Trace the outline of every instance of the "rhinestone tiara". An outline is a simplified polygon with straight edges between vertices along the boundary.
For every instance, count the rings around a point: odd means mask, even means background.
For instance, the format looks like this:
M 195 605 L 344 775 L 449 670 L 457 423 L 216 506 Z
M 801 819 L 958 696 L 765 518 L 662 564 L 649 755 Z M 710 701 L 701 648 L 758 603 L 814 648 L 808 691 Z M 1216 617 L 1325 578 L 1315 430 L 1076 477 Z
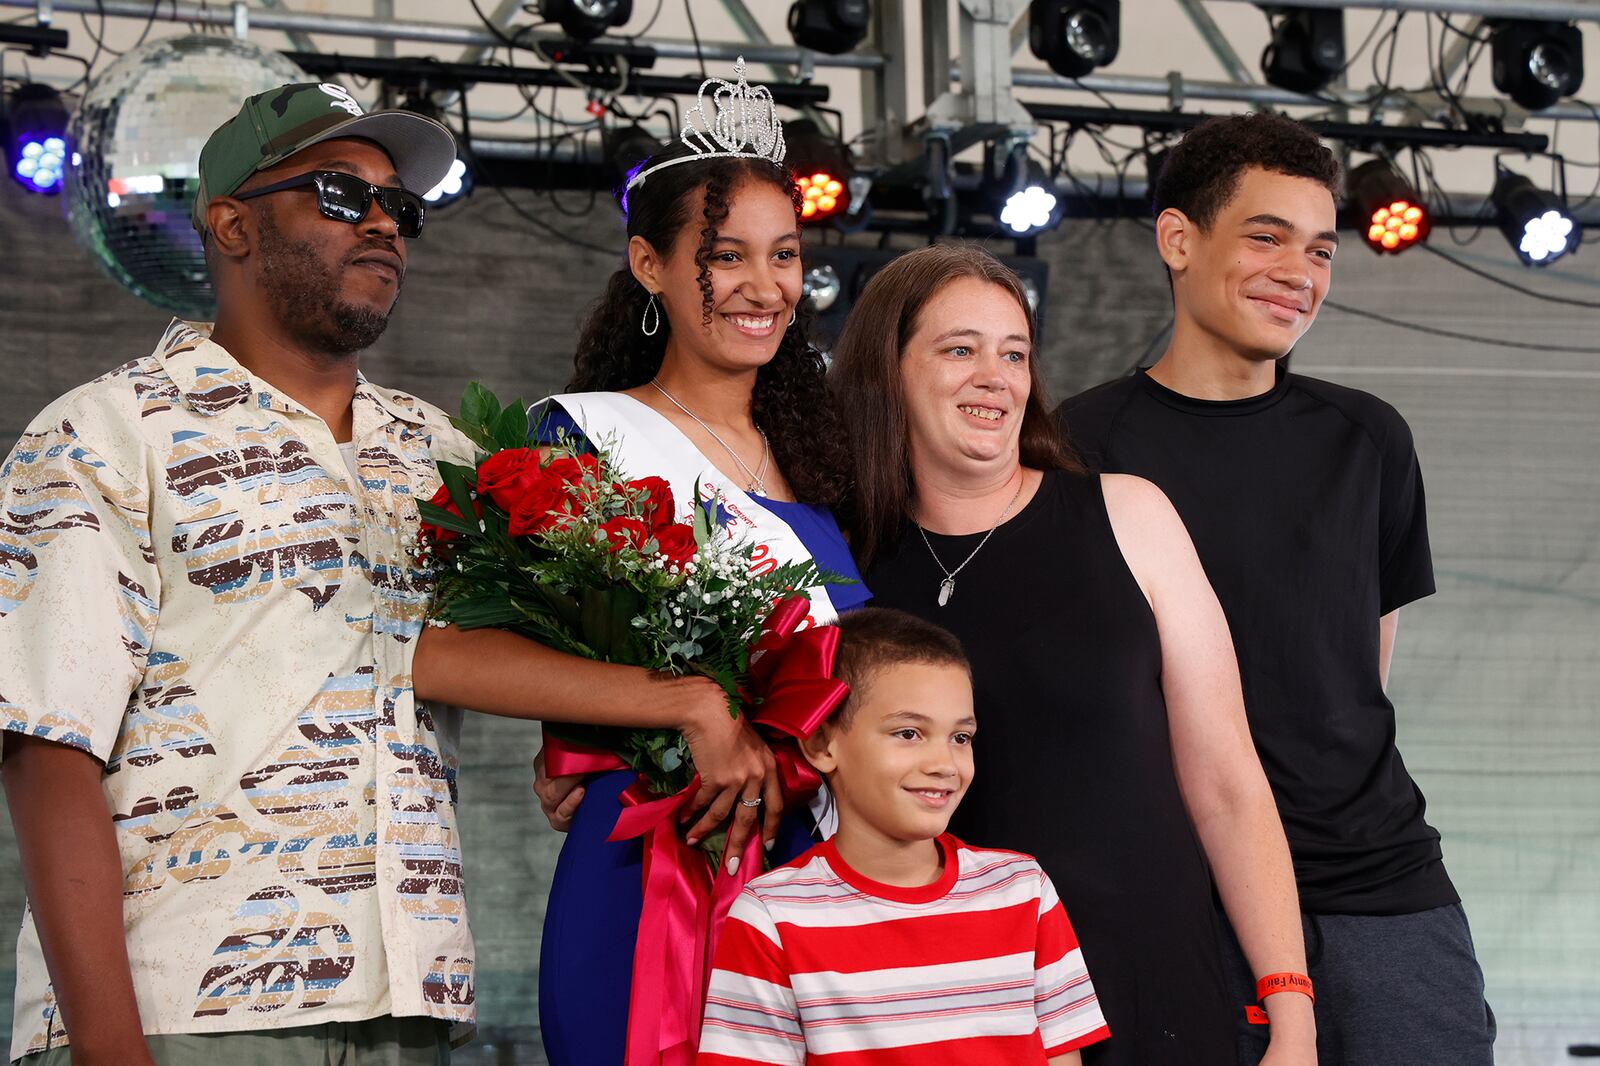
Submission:
M 700 86 L 695 106 L 687 111 L 679 139 L 695 153 L 657 163 L 633 175 L 625 185 L 625 193 L 644 182 L 655 171 L 685 162 L 721 158 L 765 159 L 777 166 L 784 162 L 786 151 L 782 128 L 770 90 L 764 86 L 751 86 L 746 79 L 745 59 L 741 56 L 736 61 L 734 71 L 737 83 L 708 77 Z

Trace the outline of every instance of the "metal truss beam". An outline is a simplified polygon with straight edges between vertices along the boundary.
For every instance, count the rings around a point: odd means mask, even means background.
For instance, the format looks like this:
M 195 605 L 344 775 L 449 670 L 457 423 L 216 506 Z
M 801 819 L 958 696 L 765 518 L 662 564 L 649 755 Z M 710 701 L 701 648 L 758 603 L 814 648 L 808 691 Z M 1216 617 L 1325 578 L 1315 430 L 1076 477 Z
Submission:
M 1233 82 L 1241 84 L 1252 84 L 1256 81 L 1250 69 L 1246 66 L 1224 33 L 1199 0 L 1177 0 L 1178 4 L 1192 23 L 1209 49 Z
M 1189 99 L 1276 106 L 1303 106 L 1327 109 L 1327 101 L 1264 85 L 1240 85 L 1232 83 L 1187 79 L 1176 73 L 1163 77 L 1149 77 L 1095 74 L 1076 80 L 1062 78 L 1045 71 L 1016 71 L 1013 81 L 1016 86 L 1121 95 L 1165 97 L 1175 109 Z M 1576 101 L 1564 101 L 1529 116 L 1542 119 L 1597 121 L 1596 107 Z M 1508 101 L 1497 98 L 1466 98 L 1461 101 L 1467 109 L 1495 113 L 1517 111 Z M 1370 95 L 1360 90 L 1330 89 L 1324 92 L 1350 106 L 1371 106 Z M 1411 94 L 1395 91 L 1390 98 L 1397 107 L 1403 98 Z
M 617 73 L 583 70 L 558 70 L 550 67 L 448 64 L 422 59 L 291 52 L 283 55 L 311 74 L 345 74 L 380 79 L 398 84 L 427 82 L 431 87 L 464 86 L 478 83 L 559 86 L 568 85 L 567 77 L 601 89 L 616 90 L 621 83 Z M 702 82 L 698 76 L 677 77 L 630 73 L 627 79 L 628 89 L 646 95 L 694 95 Z M 828 100 L 829 86 L 817 83 L 774 84 L 768 87 L 776 103 L 798 108 Z
M 1427 147 L 1485 147 L 1541 154 L 1549 148 L 1549 136 L 1531 133 L 1482 133 L 1420 126 L 1333 122 L 1312 120 L 1305 124 L 1325 138 L 1342 141 L 1358 147 L 1380 145 Z M 1037 119 L 1081 126 L 1127 126 L 1162 132 L 1178 132 L 1191 129 L 1212 116 L 1205 113 L 1118 109 L 1026 101 L 1022 104 Z
M 1585 20 L 1600 21 L 1600 0 L 1293 0 L 1295 6 L 1318 8 L 1357 8 L 1427 13 L 1472 15 L 1495 18 L 1556 20 L 1563 21 Z M 1220 2 L 1256 2 L 1256 0 L 1220 0 Z
M 960 43 L 958 58 L 960 88 L 947 89 L 935 96 L 930 93 L 926 119 L 928 130 L 939 133 L 982 128 L 1008 129 L 1014 136 L 1027 137 L 1033 122 L 1015 102 L 1012 92 L 1013 83 L 1011 29 L 1018 15 L 1027 8 L 1027 0 L 958 0 Z M 943 18 L 942 4 L 929 4 L 928 18 Z M 944 66 L 937 55 L 928 55 L 935 73 Z M 931 27 L 927 38 L 931 42 L 938 34 L 938 29 Z
M 294 49 L 304 52 L 313 52 L 318 50 L 312 42 L 309 35 L 302 31 L 295 30 L 285 33 Z M 279 12 L 288 13 L 288 9 L 282 0 L 261 0 L 263 7 Z
M 501 42 L 486 29 L 475 25 L 398 20 L 382 23 L 368 17 L 278 12 L 259 7 L 247 7 L 248 23 L 254 29 L 303 32 L 384 40 L 402 40 L 461 46 L 494 47 Z M 729 62 L 742 54 L 750 63 L 776 63 L 871 70 L 884 65 L 883 55 L 855 52 L 838 55 L 819 54 L 794 47 L 705 42 L 698 48 L 693 41 L 648 38 L 624 41 L 601 37 L 585 47 L 591 52 L 602 53 L 642 46 L 652 48 L 659 58 L 692 59 L 699 57 Z M 151 12 L 153 0 L 52 0 L 56 12 L 96 14 L 103 10 L 108 17 L 169 21 L 227 27 L 234 25 L 233 8 L 163 0 Z M 37 0 L 0 0 L 0 7 L 35 9 Z M 550 46 L 565 39 L 543 34 L 535 39 Z

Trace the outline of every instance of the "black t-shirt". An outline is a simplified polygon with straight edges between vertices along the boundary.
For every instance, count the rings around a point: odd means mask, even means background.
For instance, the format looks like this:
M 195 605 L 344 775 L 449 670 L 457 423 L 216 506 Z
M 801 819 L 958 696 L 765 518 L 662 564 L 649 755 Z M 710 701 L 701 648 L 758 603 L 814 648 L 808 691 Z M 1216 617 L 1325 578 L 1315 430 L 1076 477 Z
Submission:
M 1438 833 L 1425 822 L 1425 802 L 1395 747 L 1395 715 L 1379 675 L 1379 617 L 1434 591 L 1422 481 L 1409 428 L 1396 410 L 1370 394 L 1285 372 L 1281 365 L 1272 391 L 1240 401 L 1199 401 L 1167 389 L 1142 372 L 1092 389 L 1062 404 L 1059 415 L 1072 443 L 1094 469 L 1145 476 L 1166 492 L 1187 527 L 1228 619 L 1241 669 L 1247 713 L 1258 753 L 1274 792 L 1292 853 L 1303 909 L 1313 913 L 1406 914 L 1459 901 L 1443 866 Z

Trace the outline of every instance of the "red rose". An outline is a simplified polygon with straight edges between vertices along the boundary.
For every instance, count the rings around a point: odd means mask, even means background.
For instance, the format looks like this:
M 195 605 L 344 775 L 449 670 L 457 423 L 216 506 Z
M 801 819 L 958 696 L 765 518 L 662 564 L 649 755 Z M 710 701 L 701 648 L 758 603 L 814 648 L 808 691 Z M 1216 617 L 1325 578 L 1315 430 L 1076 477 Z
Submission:
M 462 534 L 435 526 L 423 521 L 420 528 L 423 534 L 437 544 L 447 544 L 459 538 Z M 448 487 L 442 484 L 428 502 L 440 507 L 458 517 L 463 517 L 450 494 Z M 474 501 L 474 510 L 481 515 L 481 506 Z
M 544 468 L 544 474 L 548 477 L 557 478 L 566 483 L 579 486 L 583 485 L 585 478 L 598 477 L 599 463 L 597 456 L 585 453 L 580 455 L 553 459 Z
M 647 526 L 638 519 L 626 516 L 619 516 L 609 520 L 600 526 L 600 531 L 604 533 L 607 545 L 613 553 L 625 546 L 639 547 L 652 536 Z
M 663 478 L 651 476 L 626 482 L 624 489 L 628 497 L 636 502 L 640 510 L 640 517 L 654 530 L 659 530 L 674 523 L 675 503 L 670 484 Z
M 563 506 L 570 501 L 565 483 L 555 478 L 542 477 L 527 484 L 509 514 L 508 532 L 515 537 L 541 533 L 566 520 Z
M 477 488 L 480 494 L 487 495 L 500 507 L 509 513 L 514 510 L 519 499 L 542 477 L 539 454 L 535 449 L 517 448 L 500 451 L 486 459 L 477 469 Z
M 653 535 L 657 541 L 659 553 L 671 562 L 680 566 L 692 560 L 698 549 L 693 528 L 685 524 L 671 524 L 654 531 Z

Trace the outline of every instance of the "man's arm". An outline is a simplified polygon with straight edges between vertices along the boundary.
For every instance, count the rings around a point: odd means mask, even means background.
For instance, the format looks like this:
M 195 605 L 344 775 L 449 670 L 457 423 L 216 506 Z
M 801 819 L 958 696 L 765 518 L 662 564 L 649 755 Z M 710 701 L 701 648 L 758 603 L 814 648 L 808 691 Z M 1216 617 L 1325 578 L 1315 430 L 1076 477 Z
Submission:
M 1380 641 L 1379 660 L 1380 684 L 1386 692 L 1392 660 L 1397 629 L 1399 608 L 1380 617 Z
M 144 1039 L 132 981 L 123 920 L 123 869 L 101 782 L 103 767 L 91 754 L 61 744 L 7 732 L 0 771 L 17 842 L 24 882 L 54 992 L 69 1033 L 74 1066 L 105 1064 L 154 1066 Z

